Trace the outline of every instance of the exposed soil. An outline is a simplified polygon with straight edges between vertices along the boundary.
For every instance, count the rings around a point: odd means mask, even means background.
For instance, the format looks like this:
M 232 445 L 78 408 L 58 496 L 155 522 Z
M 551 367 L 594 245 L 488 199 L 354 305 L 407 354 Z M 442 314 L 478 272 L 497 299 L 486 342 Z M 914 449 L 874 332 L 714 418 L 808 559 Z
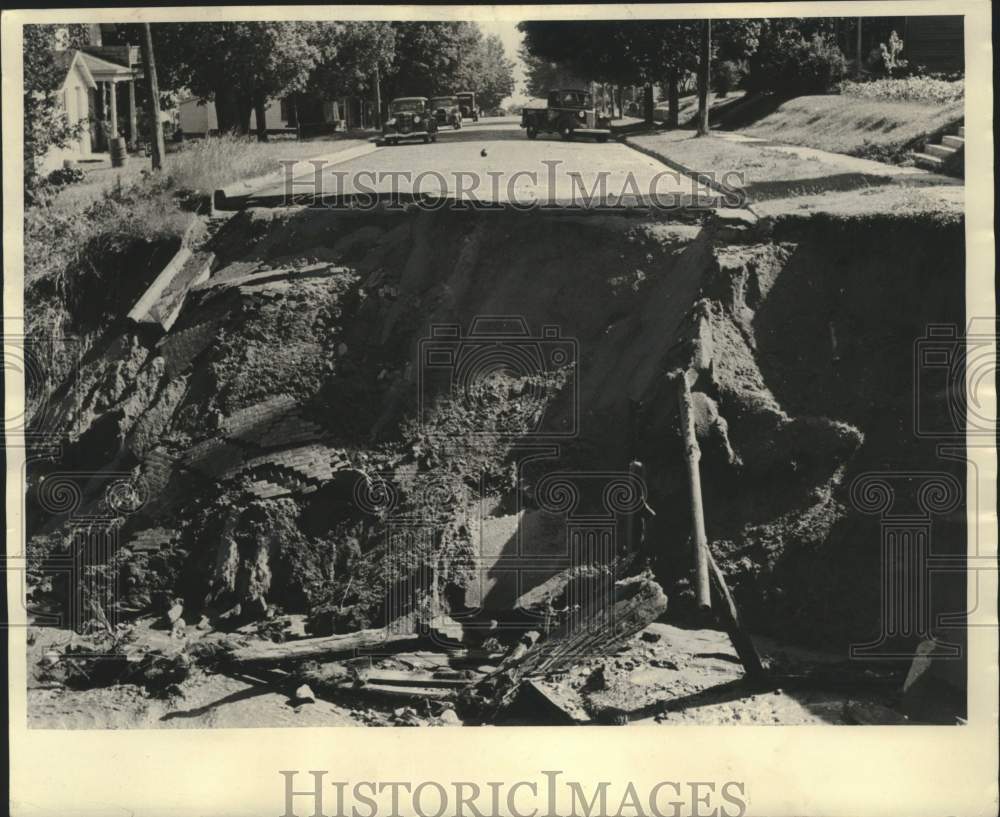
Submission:
M 352 213 L 291 209 L 240 212 L 204 246 L 216 254 L 210 279 L 190 290 L 179 318 L 161 338 L 112 325 L 73 377 L 55 389 L 53 415 L 71 442 L 59 454 L 30 463 L 31 605 L 64 613 L 73 594 L 58 561 L 73 547 L 71 519 L 86 515 L 115 528 L 120 546 L 112 558 L 88 563 L 83 581 L 118 587 L 113 620 L 171 618 L 163 638 L 174 653 L 212 635 L 296 614 L 309 635 L 350 632 L 402 619 L 419 628 L 445 614 L 460 620 L 474 645 L 534 615 L 558 615 L 575 558 L 569 530 L 599 528 L 612 537 L 607 568 L 622 577 L 650 566 L 670 599 L 668 623 L 691 624 L 688 491 L 670 371 L 692 367 L 707 524 L 711 544 L 751 630 L 790 643 L 845 649 L 876 636 L 880 625 L 879 518 L 856 509 L 849 492 L 855 477 L 870 471 L 937 471 L 964 479 L 964 462 L 939 458 L 935 444 L 914 435 L 914 343 L 931 323 L 964 324 L 962 224 L 909 218 L 781 218 L 750 225 L 700 215 L 598 214 L 448 211 Z M 287 690 L 208 672 L 196 662 L 170 701 L 106 689 L 32 691 L 33 725 L 83 725 L 100 701 L 111 702 L 99 725 L 233 725 L 355 722 L 367 708 L 341 702 L 289 707 Z M 608 670 L 607 689 L 642 687 L 652 700 L 686 695 L 739 675 L 724 636 L 674 628 L 654 643 L 637 638 Z M 846 699 L 762 697 L 654 715 L 661 720 L 801 722 L 842 718 Z M 635 458 L 644 462 L 650 516 L 643 544 L 626 549 L 624 505 L 604 490 Z M 956 506 L 934 520 L 934 549 L 960 554 L 965 542 L 964 512 Z M 360 717 L 365 723 L 438 722 L 443 708 L 399 714 L 391 708 Z M 941 610 L 964 609 L 964 585 L 956 582 L 934 597 Z M 944 417 L 949 394 L 942 390 L 928 409 Z M 914 504 L 918 487 L 903 485 L 896 500 Z M 56 634 L 43 630 L 30 657 Z M 569 688 L 593 675 L 589 663 Z

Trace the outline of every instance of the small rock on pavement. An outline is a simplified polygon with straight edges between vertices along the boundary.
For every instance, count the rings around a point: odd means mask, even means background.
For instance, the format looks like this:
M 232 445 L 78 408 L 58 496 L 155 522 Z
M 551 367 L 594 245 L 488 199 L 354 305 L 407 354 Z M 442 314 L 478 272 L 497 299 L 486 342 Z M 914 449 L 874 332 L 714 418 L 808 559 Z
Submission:
M 315 701 L 315 695 L 311 689 L 307 684 L 303 684 L 296 689 L 294 695 L 295 704 L 314 703 Z
M 641 634 L 641 639 L 646 642 L 653 643 L 659 642 L 662 638 L 662 636 L 660 633 L 649 631 L 643 631 Z
M 456 712 L 452 709 L 445 709 L 439 717 L 445 726 L 461 726 L 462 722 Z

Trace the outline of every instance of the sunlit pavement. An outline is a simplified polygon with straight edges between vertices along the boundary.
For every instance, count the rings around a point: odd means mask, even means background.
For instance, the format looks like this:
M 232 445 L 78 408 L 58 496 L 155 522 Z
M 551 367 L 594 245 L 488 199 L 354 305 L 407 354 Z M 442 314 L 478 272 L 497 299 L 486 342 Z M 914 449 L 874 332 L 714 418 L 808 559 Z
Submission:
M 565 141 L 556 134 L 542 134 L 530 141 L 515 117 L 467 123 L 459 130 L 440 129 L 436 144 L 418 140 L 382 146 L 373 153 L 319 168 L 305 160 L 294 168 L 293 184 L 273 184 L 252 192 L 246 204 L 276 204 L 392 196 L 458 200 L 472 203 L 535 206 L 652 205 L 667 208 L 689 204 L 694 195 L 704 202 L 716 195 L 686 176 L 612 139 L 603 144 L 588 136 Z

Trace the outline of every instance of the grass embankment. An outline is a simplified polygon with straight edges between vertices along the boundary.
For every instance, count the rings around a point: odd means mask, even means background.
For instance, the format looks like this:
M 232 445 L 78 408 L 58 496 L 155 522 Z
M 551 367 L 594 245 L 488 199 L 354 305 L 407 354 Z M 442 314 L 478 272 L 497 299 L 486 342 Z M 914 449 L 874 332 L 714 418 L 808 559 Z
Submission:
M 964 106 L 961 99 L 944 102 L 916 100 L 900 101 L 856 95 L 852 94 L 803 96 L 787 99 L 770 96 L 735 97 L 731 103 L 715 105 L 712 111 L 713 126 L 723 130 L 737 131 L 747 135 L 890 163 L 906 161 L 909 153 L 926 140 L 935 141 L 941 134 L 955 130 L 964 118 Z
M 947 218 L 961 214 L 963 205 L 959 183 L 950 186 L 944 177 L 922 174 L 909 169 L 877 164 L 852 157 L 818 154 L 809 149 L 751 141 L 740 142 L 722 135 L 698 137 L 690 130 L 677 130 L 630 137 L 629 142 L 642 151 L 676 167 L 682 167 L 693 173 L 704 174 L 733 188 L 741 188 L 759 215 L 775 215 L 791 212 L 824 212 L 844 217 L 891 212 L 905 214 L 937 214 Z
M 165 160 L 164 175 L 174 189 L 210 192 L 219 187 L 279 170 L 279 162 L 291 158 L 304 160 L 366 143 L 364 138 L 328 138 L 300 141 L 280 140 L 263 143 L 243 138 L 222 136 L 186 141 L 175 150 L 169 150 Z M 131 157 L 125 168 L 102 168 L 90 171 L 82 182 L 69 186 L 59 193 L 55 202 L 59 207 L 77 207 L 84 206 L 120 184 L 125 185 L 141 181 L 150 169 L 150 160 L 144 157 Z

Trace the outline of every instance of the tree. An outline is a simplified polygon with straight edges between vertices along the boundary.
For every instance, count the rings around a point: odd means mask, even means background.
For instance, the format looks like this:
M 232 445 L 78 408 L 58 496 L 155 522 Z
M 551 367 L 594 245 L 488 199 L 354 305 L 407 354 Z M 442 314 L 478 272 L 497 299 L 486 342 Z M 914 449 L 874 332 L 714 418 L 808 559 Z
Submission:
M 622 85 L 643 85 L 645 90 L 645 118 L 652 120 L 652 82 L 663 82 L 667 87 L 670 121 L 676 125 L 678 106 L 677 85 L 686 71 L 694 70 L 699 60 L 699 21 L 650 19 L 614 21 L 528 21 L 518 25 L 525 36 L 525 50 L 536 59 L 548 61 L 588 79 Z M 760 23 L 753 20 L 727 20 L 716 23 L 719 47 L 712 50 L 712 59 L 724 52 L 752 53 L 756 49 Z
M 549 90 L 555 89 L 580 87 L 586 84 L 586 81 L 575 75 L 568 69 L 555 62 L 532 55 L 528 50 L 526 46 L 522 45 L 519 55 L 526 67 L 526 93 L 532 97 L 545 98 Z
M 390 22 L 357 21 L 339 24 L 336 28 L 317 29 L 313 34 L 313 42 L 320 50 L 322 56 L 309 77 L 308 90 L 325 99 L 334 99 L 345 96 L 369 94 L 375 90 L 375 76 L 387 74 L 391 68 L 395 52 L 395 30 Z
M 393 24 L 395 35 L 395 52 L 392 64 L 386 75 L 386 86 L 391 97 L 408 96 L 430 96 L 449 93 L 458 90 L 455 86 L 463 57 L 481 36 L 477 25 L 467 22 L 398 22 Z
M 502 41 L 496 35 L 492 35 L 473 44 L 469 51 L 461 56 L 455 84 L 454 91 L 471 90 L 476 91 L 478 104 L 483 108 L 488 110 L 496 108 L 504 98 L 512 94 L 514 90 L 514 63 L 508 59 Z
M 70 126 L 57 92 L 64 79 L 69 63 L 66 56 L 70 49 L 86 44 L 86 25 L 61 26 L 48 24 L 32 24 L 23 27 L 23 67 L 24 75 L 23 94 L 24 114 L 23 125 L 24 177 L 26 190 L 30 190 L 36 180 L 38 163 L 51 148 L 63 148 L 79 136 L 79 127 Z M 57 33 L 64 30 L 62 46 L 67 50 L 56 52 Z
M 258 138 L 266 139 L 266 124 L 263 120 L 263 110 L 267 100 L 304 89 L 313 70 L 323 56 L 319 43 L 335 24 L 278 21 L 274 22 L 175 23 L 153 25 L 154 43 L 163 71 L 165 85 L 175 90 L 185 88 L 202 100 L 214 100 L 220 130 L 245 134 L 249 132 L 250 114 L 255 107 L 258 113 Z

